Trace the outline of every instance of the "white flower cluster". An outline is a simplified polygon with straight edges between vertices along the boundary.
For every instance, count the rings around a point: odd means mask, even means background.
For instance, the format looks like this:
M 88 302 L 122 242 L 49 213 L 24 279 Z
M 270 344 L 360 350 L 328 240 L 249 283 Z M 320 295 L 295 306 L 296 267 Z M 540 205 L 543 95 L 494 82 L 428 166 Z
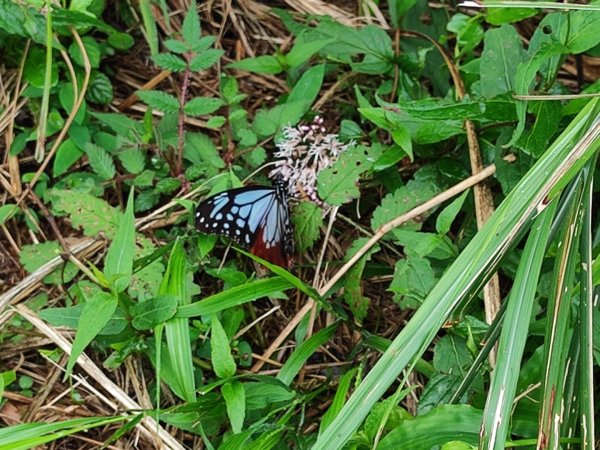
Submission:
M 338 134 L 328 134 L 326 129 L 323 125 L 324 119 L 317 115 L 311 125 L 300 125 L 296 127 L 288 126 L 283 129 L 283 139 L 276 144 L 279 150 L 274 153 L 276 158 L 275 167 L 268 176 L 272 178 L 279 178 L 286 183 L 289 196 L 298 199 L 309 199 L 321 206 L 328 206 L 318 197 L 317 188 L 317 177 L 320 172 L 333 164 L 338 158 L 340 154 L 354 143 L 344 144 L 338 140 Z

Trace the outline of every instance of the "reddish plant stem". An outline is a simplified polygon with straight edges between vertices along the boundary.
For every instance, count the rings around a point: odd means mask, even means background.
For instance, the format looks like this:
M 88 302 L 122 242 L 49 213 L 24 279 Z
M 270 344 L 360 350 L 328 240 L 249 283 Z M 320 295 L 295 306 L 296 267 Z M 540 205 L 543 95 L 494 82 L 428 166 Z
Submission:
M 186 98 L 190 80 L 190 72 L 189 68 L 185 68 L 184 75 L 180 97 L 179 124 L 178 122 L 178 143 L 177 160 L 175 170 L 175 176 L 179 176 L 183 174 L 183 161 L 184 139 L 184 123 L 185 119 L 184 106 L 186 102 Z

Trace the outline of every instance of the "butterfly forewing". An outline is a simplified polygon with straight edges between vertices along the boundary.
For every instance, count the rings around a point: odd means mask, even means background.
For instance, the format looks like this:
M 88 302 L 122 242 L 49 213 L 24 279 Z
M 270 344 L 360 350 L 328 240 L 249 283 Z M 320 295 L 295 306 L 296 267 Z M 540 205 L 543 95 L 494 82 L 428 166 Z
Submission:
M 280 184 L 274 188 L 268 187 L 247 187 L 228 190 L 215 195 L 205 200 L 198 205 L 196 212 L 196 228 L 202 232 L 227 236 L 243 247 L 248 249 L 258 256 L 276 264 L 284 266 L 289 266 L 293 245 L 287 201 L 287 192 Z

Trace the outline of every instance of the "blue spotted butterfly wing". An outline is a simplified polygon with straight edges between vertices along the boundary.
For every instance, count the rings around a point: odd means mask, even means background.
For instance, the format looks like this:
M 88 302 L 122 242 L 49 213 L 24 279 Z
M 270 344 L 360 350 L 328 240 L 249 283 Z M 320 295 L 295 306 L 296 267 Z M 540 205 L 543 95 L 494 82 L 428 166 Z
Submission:
M 216 194 L 201 202 L 196 209 L 196 228 L 201 232 L 226 236 L 261 258 L 283 267 L 290 267 L 293 250 L 293 240 L 287 200 L 287 192 L 283 184 L 276 181 L 275 187 L 267 187 L 253 186 L 233 189 Z

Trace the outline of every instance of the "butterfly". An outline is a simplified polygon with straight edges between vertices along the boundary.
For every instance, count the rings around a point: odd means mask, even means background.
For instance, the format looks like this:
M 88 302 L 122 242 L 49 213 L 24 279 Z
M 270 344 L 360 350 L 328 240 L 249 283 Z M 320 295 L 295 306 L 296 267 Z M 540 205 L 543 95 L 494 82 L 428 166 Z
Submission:
M 212 196 L 199 203 L 195 212 L 196 228 L 201 232 L 226 236 L 241 246 L 249 250 L 254 254 L 270 262 L 286 268 L 291 267 L 294 243 L 288 204 L 288 194 L 286 186 L 282 180 L 276 179 L 273 187 L 263 186 L 251 186 L 228 190 Z

